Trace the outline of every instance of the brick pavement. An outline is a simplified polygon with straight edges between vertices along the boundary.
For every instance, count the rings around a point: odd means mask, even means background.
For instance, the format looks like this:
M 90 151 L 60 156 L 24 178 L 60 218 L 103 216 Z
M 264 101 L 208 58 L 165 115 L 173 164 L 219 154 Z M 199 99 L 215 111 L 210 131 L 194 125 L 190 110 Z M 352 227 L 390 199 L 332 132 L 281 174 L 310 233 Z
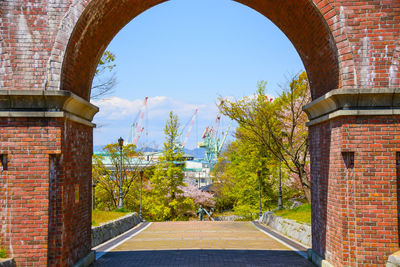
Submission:
M 95 266 L 212 266 L 313 266 L 311 263 L 286 247 L 255 228 L 250 222 L 204 222 L 193 221 L 189 222 L 164 222 L 154 223 L 145 230 L 112 250 L 97 261 Z

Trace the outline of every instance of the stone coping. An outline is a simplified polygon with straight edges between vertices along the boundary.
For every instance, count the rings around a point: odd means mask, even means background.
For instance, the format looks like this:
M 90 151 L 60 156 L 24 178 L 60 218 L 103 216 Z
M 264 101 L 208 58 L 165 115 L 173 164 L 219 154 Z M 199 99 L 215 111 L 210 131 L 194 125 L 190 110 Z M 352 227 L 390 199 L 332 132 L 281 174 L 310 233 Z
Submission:
M 356 116 L 379 115 L 400 115 L 400 88 L 358 88 L 356 89 L 335 89 L 320 97 L 303 107 L 303 109 L 307 114 L 310 120 L 310 121 L 307 125 L 309 126 L 323 122 L 339 116 Z
M 57 90 L 0 90 L 0 117 L 64 117 L 87 125 L 94 126 L 91 122 L 94 116 L 99 110 L 99 108 L 69 91 Z

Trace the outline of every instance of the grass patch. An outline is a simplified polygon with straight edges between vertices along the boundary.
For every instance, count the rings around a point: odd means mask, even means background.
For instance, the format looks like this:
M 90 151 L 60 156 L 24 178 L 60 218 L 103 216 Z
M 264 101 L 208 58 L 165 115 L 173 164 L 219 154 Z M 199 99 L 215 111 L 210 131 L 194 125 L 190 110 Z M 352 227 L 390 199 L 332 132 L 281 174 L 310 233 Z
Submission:
M 6 249 L 2 248 L 0 248 L 0 258 L 7 258 L 7 253 Z
M 275 215 L 294 220 L 300 223 L 306 223 L 311 224 L 311 205 L 309 204 L 305 204 L 303 205 L 291 210 L 284 210 L 274 211 Z
M 130 212 L 123 211 L 125 212 L 117 211 L 103 211 L 95 210 L 93 211 L 92 212 L 92 226 L 97 226 L 103 223 L 117 219 L 124 216 L 128 214 Z

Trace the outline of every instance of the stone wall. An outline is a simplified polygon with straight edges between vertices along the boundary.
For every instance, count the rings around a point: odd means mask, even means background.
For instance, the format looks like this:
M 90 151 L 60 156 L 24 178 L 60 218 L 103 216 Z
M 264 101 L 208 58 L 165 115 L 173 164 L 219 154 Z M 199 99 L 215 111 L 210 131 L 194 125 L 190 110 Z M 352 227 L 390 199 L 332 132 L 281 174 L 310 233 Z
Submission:
M 397 252 L 389 256 L 386 266 L 387 267 L 400 267 L 400 251 Z
M 121 218 L 102 225 L 96 227 L 92 227 L 92 247 L 95 247 L 125 232 L 140 223 L 140 219 L 138 213 L 133 213 L 125 216 Z
M 214 220 L 217 221 L 234 221 L 242 219 L 244 219 L 244 217 L 236 215 L 230 215 L 226 216 L 220 216 L 214 217 Z M 206 220 L 208 220 L 208 217 L 206 217 Z
M 274 229 L 296 240 L 309 247 L 312 245 L 311 238 L 311 226 L 306 224 L 301 224 L 289 219 L 285 219 L 281 217 L 275 215 L 271 212 L 265 212 L 259 220 L 260 222 L 265 224 Z
M 16 263 L 15 263 L 14 259 L 0 259 L 0 267 L 16 267 Z

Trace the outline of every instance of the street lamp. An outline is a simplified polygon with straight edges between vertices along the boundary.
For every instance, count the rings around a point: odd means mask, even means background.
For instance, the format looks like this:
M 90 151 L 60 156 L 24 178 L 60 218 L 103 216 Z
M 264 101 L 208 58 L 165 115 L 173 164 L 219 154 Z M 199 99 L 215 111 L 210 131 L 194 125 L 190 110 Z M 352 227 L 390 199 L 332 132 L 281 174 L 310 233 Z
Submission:
M 261 177 L 261 172 L 259 169 L 257 172 L 259 187 L 259 217 L 260 219 L 262 215 L 261 204 L 261 180 L 260 175 Z
M 278 205 L 278 209 L 283 209 L 282 195 L 281 178 L 281 159 L 279 159 L 279 188 Z
M 198 178 L 198 189 L 200 189 L 200 179 L 201 175 L 199 174 L 201 174 L 199 171 L 198 175 L 199 173 Z
M 143 221 L 142 216 L 142 192 L 143 176 L 143 170 L 140 170 L 140 177 L 141 181 L 140 186 L 140 213 L 139 211 L 140 220 Z
M 282 159 L 283 158 L 279 157 L 279 186 L 278 205 L 278 209 L 283 209 L 282 192 L 282 184 L 281 180 L 282 178 L 281 171 L 281 167 Z M 280 143 L 283 147 L 283 137 L 288 137 L 287 133 L 283 132 L 281 132 L 279 140 Z
M 95 210 L 95 188 L 97 184 L 97 183 L 94 179 L 92 182 L 92 190 L 93 188 L 92 192 L 93 190 L 92 195 L 92 209 Z
M 118 209 L 122 209 L 123 207 L 123 200 L 122 183 L 122 165 L 123 161 L 122 156 L 123 143 L 124 141 L 122 137 L 121 136 L 118 140 L 118 143 L 120 151 L 120 173 L 119 190 L 119 198 Z

